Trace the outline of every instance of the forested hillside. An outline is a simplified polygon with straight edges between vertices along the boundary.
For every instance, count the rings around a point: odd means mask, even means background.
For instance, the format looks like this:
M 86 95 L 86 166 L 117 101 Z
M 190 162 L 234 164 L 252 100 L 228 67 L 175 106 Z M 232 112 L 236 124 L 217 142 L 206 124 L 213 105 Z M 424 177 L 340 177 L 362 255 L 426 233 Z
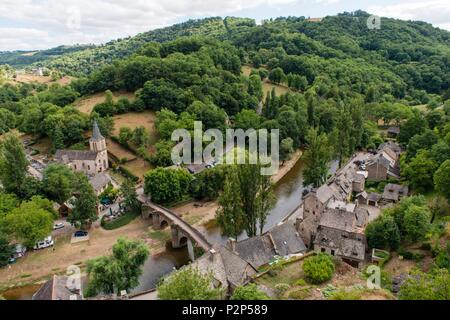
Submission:
M 99 46 L 90 45 L 90 46 L 59 47 L 52 49 L 40 51 L 32 55 L 27 55 L 26 52 L 8 52 L 0 53 L 0 64 L 9 64 L 13 66 L 23 66 L 35 63 L 36 66 L 44 66 L 52 69 L 55 68 L 64 73 L 76 76 L 88 74 L 102 65 L 110 63 L 114 60 L 130 56 L 141 48 L 145 44 L 152 41 L 159 42 L 171 41 L 181 36 L 201 35 L 205 35 L 222 38 L 227 32 L 227 30 L 237 27 L 250 26 L 254 26 L 254 21 L 250 19 L 238 18 L 228 18 L 224 20 L 220 18 L 208 18 L 200 20 L 192 20 L 164 28 L 158 29 L 140 34 L 134 37 L 130 37 L 122 39 L 114 40 Z

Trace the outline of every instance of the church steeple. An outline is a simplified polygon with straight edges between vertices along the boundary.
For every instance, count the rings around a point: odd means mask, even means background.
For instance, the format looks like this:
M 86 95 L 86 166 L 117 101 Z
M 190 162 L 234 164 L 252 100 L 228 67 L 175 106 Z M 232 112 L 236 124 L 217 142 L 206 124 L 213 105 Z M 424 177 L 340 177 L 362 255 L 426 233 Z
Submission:
M 93 131 L 92 138 L 90 139 L 95 140 L 100 140 L 105 138 L 102 136 L 97 123 L 94 119 L 93 127 Z
M 96 121 L 94 121 L 93 126 L 92 136 L 89 142 L 90 142 L 90 150 L 92 151 L 99 152 L 105 150 L 106 150 L 106 141 L 104 137 L 102 135 L 99 129 L 98 125 Z

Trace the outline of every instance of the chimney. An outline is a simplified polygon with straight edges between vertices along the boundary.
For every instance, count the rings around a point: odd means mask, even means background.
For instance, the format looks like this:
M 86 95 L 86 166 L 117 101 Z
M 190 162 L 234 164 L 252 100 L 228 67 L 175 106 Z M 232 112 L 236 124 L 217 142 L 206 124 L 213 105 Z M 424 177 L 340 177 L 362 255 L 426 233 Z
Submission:
M 228 245 L 229 249 L 233 252 L 236 252 L 236 239 L 235 239 L 231 237 L 228 240 Z

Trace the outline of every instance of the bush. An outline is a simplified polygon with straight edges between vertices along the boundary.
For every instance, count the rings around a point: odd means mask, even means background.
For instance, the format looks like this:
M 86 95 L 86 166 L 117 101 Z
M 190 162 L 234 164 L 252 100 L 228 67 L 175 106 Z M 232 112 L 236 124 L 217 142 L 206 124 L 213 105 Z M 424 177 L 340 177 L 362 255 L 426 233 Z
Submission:
M 422 260 L 424 257 L 425 256 L 421 253 L 414 252 L 408 251 L 402 248 L 398 250 L 398 254 L 402 256 L 403 256 L 404 259 L 418 261 Z
M 310 291 L 310 289 L 308 288 L 300 288 L 289 293 L 288 298 L 291 299 L 299 300 L 303 300 L 309 295 Z
M 320 253 L 312 257 L 305 259 L 303 266 L 303 270 L 308 280 L 315 284 L 319 284 L 331 279 L 335 270 L 334 264 L 330 255 L 324 253 Z
M 267 300 L 268 296 L 262 291 L 257 288 L 256 284 L 251 284 L 244 286 L 240 286 L 236 288 L 232 296 L 231 295 L 231 300 Z
M 289 290 L 290 286 L 289 284 L 285 283 L 280 283 L 275 285 L 275 290 L 276 294 L 279 298 L 283 296 L 286 291 Z

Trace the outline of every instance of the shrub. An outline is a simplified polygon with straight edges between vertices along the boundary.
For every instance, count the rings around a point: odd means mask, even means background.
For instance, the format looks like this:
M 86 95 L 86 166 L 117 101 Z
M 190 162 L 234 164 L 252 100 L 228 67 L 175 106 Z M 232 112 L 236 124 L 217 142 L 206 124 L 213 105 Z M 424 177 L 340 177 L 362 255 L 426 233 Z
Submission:
M 295 290 L 289 293 L 288 298 L 298 300 L 303 300 L 309 295 L 310 291 L 310 289 L 308 288 L 302 288 Z
M 256 284 L 251 284 L 244 286 L 240 286 L 236 288 L 232 296 L 231 295 L 231 300 L 267 300 L 268 296 L 262 291 L 257 288 Z
M 282 297 L 287 290 L 289 290 L 290 286 L 289 284 L 285 283 L 280 283 L 275 285 L 275 290 L 276 294 L 278 297 Z
M 325 253 L 320 253 L 312 257 L 305 259 L 303 266 L 303 270 L 308 280 L 316 284 L 322 283 L 331 279 L 335 270 L 335 267 L 332 260 L 331 256 Z

